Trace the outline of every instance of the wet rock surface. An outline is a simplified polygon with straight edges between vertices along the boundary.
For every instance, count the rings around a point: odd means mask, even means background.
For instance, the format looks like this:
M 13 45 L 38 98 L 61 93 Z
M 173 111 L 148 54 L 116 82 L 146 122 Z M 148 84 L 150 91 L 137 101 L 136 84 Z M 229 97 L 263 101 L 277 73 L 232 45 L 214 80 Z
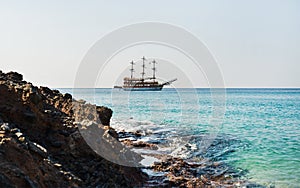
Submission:
M 141 152 L 148 156 L 156 158 L 160 162 L 154 162 L 154 164 L 142 169 L 144 172 L 148 174 L 148 178 L 143 186 L 148 187 L 209 187 L 221 187 L 219 188 L 228 187 L 263 188 L 264 186 L 249 181 L 241 177 L 245 175 L 246 171 L 247 170 L 237 169 L 221 161 L 225 154 L 233 151 L 232 147 L 239 144 L 239 141 L 232 138 L 227 138 L 222 135 L 214 140 L 210 147 L 208 147 L 207 152 L 201 154 L 196 157 L 181 158 L 159 152 L 155 152 L 160 148 L 159 140 L 157 144 L 146 138 L 153 135 L 149 133 L 146 134 L 141 131 L 127 132 L 121 129 L 118 133 L 118 138 L 122 143 L 131 148 L 137 149 L 141 149 Z M 198 136 L 194 138 L 192 136 L 190 140 L 195 141 L 202 138 Z M 141 140 L 148 140 L 146 142 Z
M 209 162 L 204 160 L 196 161 L 186 161 L 180 158 L 168 157 L 159 162 L 157 162 L 150 168 L 156 171 L 165 172 L 165 176 L 167 177 L 167 185 L 178 187 L 238 187 L 242 186 L 242 185 L 246 187 L 247 182 L 232 178 L 236 175 L 234 170 L 229 168 L 225 165 L 220 163 L 214 162 Z

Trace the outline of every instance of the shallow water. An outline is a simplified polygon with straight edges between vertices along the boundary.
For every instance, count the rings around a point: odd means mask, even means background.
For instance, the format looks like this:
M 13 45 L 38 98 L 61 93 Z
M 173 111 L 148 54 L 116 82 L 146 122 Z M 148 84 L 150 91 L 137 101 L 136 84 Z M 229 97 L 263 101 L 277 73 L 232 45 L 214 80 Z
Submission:
M 300 89 L 226 89 L 226 110 L 221 125 L 212 129 L 211 122 L 213 112 L 213 102 L 211 93 L 209 89 L 164 89 L 160 92 L 127 92 L 117 89 L 58 89 L 62 92 L 68 92 L 74 94 L 76 98 L 82 98 L 89 102 L 107 106 L 114 110 L 112 126 L 121 130 L 132 131 L 141 130 L 144 135 L 150 135 L 143 138 L 154 143 L 159 143 L 160 147 L 158 151 L 186 158 L 205 157 L 212 160 L 224 162 L 241 172 L 243 177 L 267 186 L 274 185 L 278 187 L 299 187 L 300 183 Z M 200 149 L 204 142 L 203 138 L 212 139 L 205 151 Z M 217 137 L 207 136 L 212 133 L 218 133 Z

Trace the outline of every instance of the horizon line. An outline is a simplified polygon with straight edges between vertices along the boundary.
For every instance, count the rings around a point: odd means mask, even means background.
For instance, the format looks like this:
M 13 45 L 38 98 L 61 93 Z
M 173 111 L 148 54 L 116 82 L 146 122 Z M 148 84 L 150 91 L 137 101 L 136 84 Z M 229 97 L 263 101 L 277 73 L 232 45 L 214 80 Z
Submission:
M 167 87 L 169 88 L 162 88 L 165 89 L 300 89 L 300 87 L 212 87 L 214 88 L 206 87 L 181 87 L 173 88 Z M 77 88 L 69 87 L 50 87 L 48 88 L 55 89 L 123 89 L 121 88 L 103 87 L 75 87 Z

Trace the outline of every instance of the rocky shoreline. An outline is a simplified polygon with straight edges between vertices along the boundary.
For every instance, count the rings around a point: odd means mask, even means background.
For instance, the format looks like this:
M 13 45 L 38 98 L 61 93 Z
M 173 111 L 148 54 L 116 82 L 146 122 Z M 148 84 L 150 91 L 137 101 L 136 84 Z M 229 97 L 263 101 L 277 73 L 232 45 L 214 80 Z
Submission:
M 194 162 L 168 156 L 154 156 L 161 160 L 148 167 L 129 167 L 118 165 L 103 158 L 88 145 L 89 141 L 82 138 L 86 132 L 100 138 L 107 137 L 108 146 L 94 146 L 103 151 L 112 145 L 113 147 L 140 148 L 150 148 L 154 150 L 158 147 L 154 144 L 141 141 L 137 142 L 127 139 L 132 136 L 139 137 L 143 136 L 138 132 L 132 133 L 124 131 L 118 132 L 109 126 L 113 111 L 106 107 L 87 104 L 81 100 L 75 101 L 70 94 L 62 94 L 57 90 L 52 90 L 46 87 L 37 87 L 30 83 L 23 80 L 23 76 L 15 72 L 4 73 L 0 70 L 0 179 L 0 185 L 4 187 L 253 187 L 253 185 L 229 175 L 231 171 L 219 163 L 198 161 Z M 82 126 L 85 119 L 96 123 L 91 126 Z M 83 111 L 78 112 L 74 110 L 74 104 L 78 105 Z M 128 156 L 136 159 L 138 156 Z M 151 171 L 150 175 L 144 172 Z M 81 129 L 87 131 L 81 133 Z M 98 127 L 96 131 L 92 128 Z
M 37 87 L 28 82 L 24 81 L 22 75 L 14 72 L 4 73 L 0 72 L 0 124 L 1 128 L 0 135 L 0 184 L 4 187 L 128 187 L 141 186 L 147 177 L 141 172 L 139 168 L 131 168 L 118 165 L 106 160 L 95 153 L 86 143 L 79 132 L 74 120 L 72 112 L 72 96 L 69 94 L 62 94 L 56 90 L 52 90 L 46 87 Z M 102 122 L 108 125 L 113 111 L 107 108 L 98 106 L 97 113 Z

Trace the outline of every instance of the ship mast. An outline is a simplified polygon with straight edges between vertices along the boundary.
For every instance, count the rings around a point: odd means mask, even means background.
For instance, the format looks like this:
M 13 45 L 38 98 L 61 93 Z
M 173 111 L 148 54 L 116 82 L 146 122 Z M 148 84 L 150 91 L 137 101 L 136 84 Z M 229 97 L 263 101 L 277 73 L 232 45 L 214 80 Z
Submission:
M 141 72 L 142 76 L 142 81 L 144 81 L 145 69 L 145 60 L 146 60 L 144 56 L 143 56 L 142 60 L 143 62 L 142 66 L 143 70 L 142 68 L 142 74 Z
M 153 81 L 155 81 L 156 77 L 155 76 L 156 69 L 155 64 L 157 64 L 157 63 L 154 59 L 152 62 L 153 66 L 152 71 L 153 69 L 153 79 L 152 77 Z
M 134 62 L 132 61 L 130 62 L 131 66 L 131 70 L 130 68 L 131 76 L 131 80 L 133 77 L 134 67 L 133 69 Z

